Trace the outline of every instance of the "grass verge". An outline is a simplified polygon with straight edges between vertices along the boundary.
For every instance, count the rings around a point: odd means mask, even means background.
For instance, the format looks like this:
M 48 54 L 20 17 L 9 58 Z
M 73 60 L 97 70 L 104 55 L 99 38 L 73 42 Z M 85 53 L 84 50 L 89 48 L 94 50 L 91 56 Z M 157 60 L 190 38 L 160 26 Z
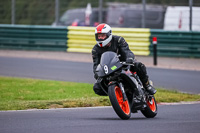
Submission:
M 0 77 L 0 110 L 13 110 L 36 109 L 60 108 L 78 107 L 82 107 L 105 106 L 110 106 L 109 98 L 95 95 L 92 88 L 93 86 L 92 84 L 68 82 L 56 81 L 40 80 L 34 79 L 16 78 L 6 77 Z M 157 89 L 158 91 L 155 96 L 158 103 L 161 102 L 169 102 L 192 101 L 200 101 L 200 95 L 195 95 L 191 94 L 181 93 L 177 91 L 171 91 L 163 89 Z

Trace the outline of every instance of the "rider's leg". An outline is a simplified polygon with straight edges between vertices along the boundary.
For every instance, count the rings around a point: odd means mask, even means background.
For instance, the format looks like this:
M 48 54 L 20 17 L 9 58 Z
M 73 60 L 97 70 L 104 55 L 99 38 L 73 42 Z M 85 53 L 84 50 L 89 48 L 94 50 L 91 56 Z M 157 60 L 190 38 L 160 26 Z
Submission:
M 152 95 L 156 93 L 156 92 L 155 88 L 151 85 L 150 86 L 149 77 L 147 74 L 146 68 L 144 64 L 140 62 L 135 62 L 134 70 L 136 71 L 138 76 L 139 76 L 140 79 L 143 84 L 144 88 L 151 94 L 152 94 Z
M 96 82 L 93 87 L 94 92 L 97 94 L 101 96 L 107 96 L 107 95 L 101 88 L 99 84 L 99 83 Z

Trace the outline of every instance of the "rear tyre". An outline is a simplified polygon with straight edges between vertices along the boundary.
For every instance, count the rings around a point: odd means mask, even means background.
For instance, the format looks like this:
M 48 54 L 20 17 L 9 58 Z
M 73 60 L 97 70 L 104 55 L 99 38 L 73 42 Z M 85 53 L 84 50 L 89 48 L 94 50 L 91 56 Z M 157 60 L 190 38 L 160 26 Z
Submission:
M 147 106 L 144 110 L 141 110 L 142 114 L 147 118 L 154 118 L 157 114 L 157 104 L 154 96 L 151 98 L 147 98 L 146 102 Z
M 108 89 L 108 93 L 111 103 L 113 107 L 113 108 L 117 114 L 120 118 L 126 120 L 130 118 L 131 117 L 131 113 L 130 106 L 128 100 L 128 99 L 125 101 L 123 101 L 123 97 L 122 92 L 119 86 L 115 84 L 114 85 L 110 85 Z

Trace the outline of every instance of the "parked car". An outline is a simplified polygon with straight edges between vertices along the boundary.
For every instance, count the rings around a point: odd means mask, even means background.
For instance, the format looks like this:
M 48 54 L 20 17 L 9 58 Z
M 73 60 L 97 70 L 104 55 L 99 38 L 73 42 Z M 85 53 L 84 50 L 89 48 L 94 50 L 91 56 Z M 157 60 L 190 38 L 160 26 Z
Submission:
M 110 5 L 108 9 L 107 18 L 107 23 L 111 25 L 113 27 L 124 27 L 141 28 L 142 26 L 142 17 L 143 9 L 141 4 L 137 4 L 139 5 Z M 165 8 L 161 6 L 159 6 L 147 5 L 146 7 L 145 28 L 151 28 L 162 29 L 163 27 L 165 11 Z
M 59 26 L 86 26 L 85 21 L 85 10 L 87 9 L 83 8 L 79 8 L 77 9 L 71 9 L 66 11 L 60 18 L 57 24 Z M 98 8 L 94 8 L 93 7 L 92 12 L 90 16 L 90 25 L 88 26 L 97 26 L 98 24 L 98 17 L 99 13 Z M 103 10 L 103 22 L 106 22 L 106 10 Z M 56 25 L 55 21 L 52 25 Z
M 142 28 L 142 15 L 143 9 L 141 4 L 125 4 L 127 5 L 120 4 L 110 3 L 112 4 L 108 4 L 108 8 L 107 9 L 103 9 L 103 19 L 102 19 L 104 23 L 108 23 L 111 27 L 127 27 L 138 28 Z M 146 5 L 146 19 L 145 28 L 163 29 L 164 20 L 165 12 L 165 8 L 161 6 L 150 5 Z M 87 26 L 85 23 L 85 12 L 86 8 L 80 8 L 76 9 L 72 9 L 68 10 L 61 16 L 57 25 L 64 26 Z M 99 12 L 98 8 L 92 8 L 92 13 L 90 16 L 90 25 L 88 26 L 96 26 L 99 24 L 98 20 L 98 16 Z M 55 25 L 55 22 L 52 24 Z

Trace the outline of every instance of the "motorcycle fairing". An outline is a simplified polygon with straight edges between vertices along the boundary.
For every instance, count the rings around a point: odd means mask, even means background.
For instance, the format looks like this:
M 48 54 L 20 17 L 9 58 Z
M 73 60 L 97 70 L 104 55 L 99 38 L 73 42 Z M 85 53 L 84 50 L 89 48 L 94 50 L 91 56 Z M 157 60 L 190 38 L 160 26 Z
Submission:
M 124 71 L 126 70 L 122 70 L 121 75 L 120 75 L 124 81 L 128 82 L 128 83 L 131 87 L 131 89 L 132 87 L 136 95 L 141 95 L 141 93 L 142 92 L 138 91 L 142 89 L 137 80 L 135 79 L 137 78 L 134 78 L 131 72 L 129 71 L 131 70 Z
M 103 77 L 108 75 L 114 72 L 115 71 L 116 71 L 122 67 L 122 64 L 121 64 L 119 59 L 116 53 L 109 51 L 107 52 L 106 52 L 102 54 L 100 63 L 97 67 L 96 72 L 99 77 Z

